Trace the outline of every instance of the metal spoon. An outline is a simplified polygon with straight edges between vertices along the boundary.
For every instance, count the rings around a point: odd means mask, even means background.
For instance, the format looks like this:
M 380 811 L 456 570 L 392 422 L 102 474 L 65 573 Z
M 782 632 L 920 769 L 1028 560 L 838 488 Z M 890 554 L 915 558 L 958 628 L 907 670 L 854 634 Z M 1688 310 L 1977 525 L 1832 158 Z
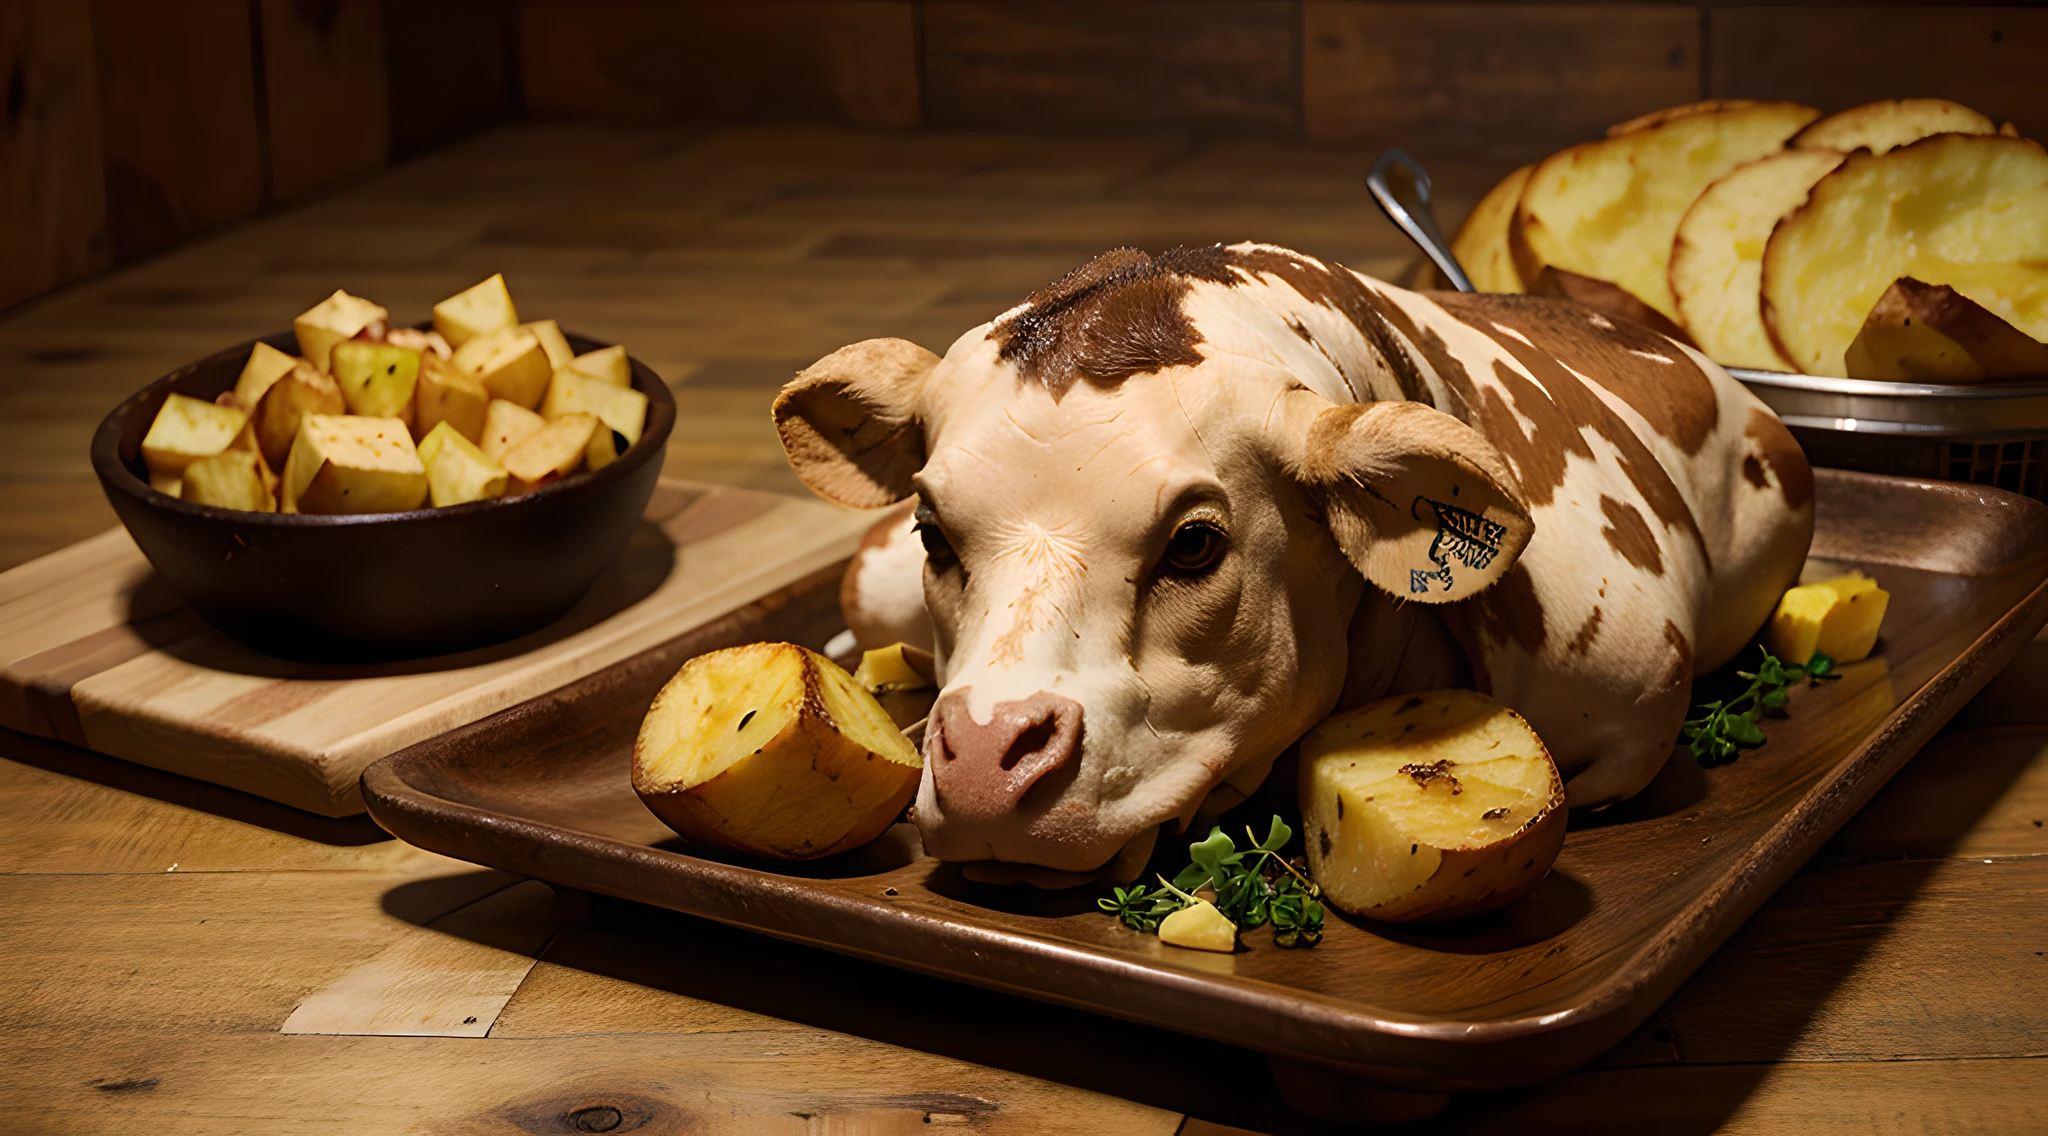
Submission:
M 1430 180 L 1424 168 L 1403 150 L 1396 148 L 1387 151 L 1376 161 L 1367 178 L 1367 185 L 1379 207 L 1434 263 L 1460 292 L 1477 291 L 1439 231 L 1431 211 Z M 1397 193 L 1396 184 L 1405 186 L 1405 192 Z

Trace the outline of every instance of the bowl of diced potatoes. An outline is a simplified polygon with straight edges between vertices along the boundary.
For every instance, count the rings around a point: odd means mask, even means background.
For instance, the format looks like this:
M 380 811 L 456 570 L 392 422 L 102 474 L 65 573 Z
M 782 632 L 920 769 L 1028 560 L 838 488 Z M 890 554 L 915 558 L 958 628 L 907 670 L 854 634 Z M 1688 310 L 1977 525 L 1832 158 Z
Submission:
M 435 304 L 431 324 L 394 327 L 385 308 L 340 290 L 298 317 L 292 330 L 238 345 L 177 369 L 127 399 L 103 420 L 92 441 L 93 466 L 115 511 L 163 581 L 215 626 L 268 654 L 306 661 L 386 661 L 462 651 L 530 634 L 565 614 L 620 554 L 652 495 L 674 419 L 674 402 L 660 378 L 620 347 L 566 334 L 552 320 L 522 321 L 501 275 Z

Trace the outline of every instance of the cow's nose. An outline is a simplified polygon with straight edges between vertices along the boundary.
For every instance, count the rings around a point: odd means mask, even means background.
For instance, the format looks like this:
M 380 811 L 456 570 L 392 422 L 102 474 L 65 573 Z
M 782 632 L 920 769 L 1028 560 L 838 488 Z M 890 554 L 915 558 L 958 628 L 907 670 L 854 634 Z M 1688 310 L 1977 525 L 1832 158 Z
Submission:
M 1048 774 L 1073 762 L 1080 755 L 1083 707 L 1073 700 L 1044 690 L 1023 699 L 996 704 L 987 724 L 975 722 L 969 710 L 966 689 L 948 692 L 935 703 L 926 740 L 926 760 L 932 767 L 934 789 L 947 816 L 967 820 L 990 820 L 1012 812 L 1030 788 Z

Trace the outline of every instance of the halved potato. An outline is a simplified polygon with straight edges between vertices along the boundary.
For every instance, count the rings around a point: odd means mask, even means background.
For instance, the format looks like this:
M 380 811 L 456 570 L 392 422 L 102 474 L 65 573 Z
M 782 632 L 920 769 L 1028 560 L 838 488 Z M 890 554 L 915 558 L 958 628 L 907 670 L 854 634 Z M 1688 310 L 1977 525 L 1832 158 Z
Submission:
M 1563 783 L 1543 742 L 1517 713 L 1483 695 L 1465 690 L 1443 690 L 1391 698 L 1329 718 L 1301 742 L 1300 794 L 1309 864 L 1325 899 L 1347 912 L 1385 921 L 1447 919 L 1499 907 L 1526 894 L 1547 874 L 1563 843 L 1567 818 Z
M 1841 163 L 1843 155 L 1832 150 L 1808 149 L 1774 153 L 1740 166 L 1708 186 L 1692 204 L 1679 224 L 1671 255 L 1669 282 L 1683 325 L 1703 352 L 1722 365 L 1775 370 L 1790 370 L 1790 362 L 1779 353 L 1763 325 L 1759 295 L 1762 256 L 1777 220 L 1805 202 L 1810 187 Z
M 1938 133 L 1993 134 L 1998 129 L 1991 119 L 1968 107 L 1947 100 L 1931 98 L 1901 98 L 1868 103 L 1823 117 L 1803 129 L 1788 142 L 1790 148 L 1832 150 L 1845 153 L 1862 147 L 1878 154 Z
M 1949 383 L 2048 375 L 2048 345 L 2033 339 L 1952 288 L 1903 277 L 1894 282 L 1874 306 L 1845 353 L 1845 368 L 1851 378 Z
M 1672 320 L 1679 318 L 1667 276 L 1672 243 L 1682 216 L 1704 188 L 1739 165 L 1782 148 L 1783 141 L 1820 114 L 1816 109 L 1790 102 L 1762 102 L 1689 114 L 1560 152 L 1537 165 L 1521 195 L 1510 230 L 1510 247 L 1520 279 L 1532 282 L 1547 264 L 1619 285 Z
M 2048 340 L 2048 151 L 2032 140 L 1993 135 L 1940 134 L 1878 155 L 1857 152 L 1812 187 L 1807 203 L 1779 221 L 1764 252 L 1760 289 L 1766 326 L 1779 351 L 1800 370 L 1817 375 L 1846 376 L 1845 353 L 1880 297 L 1900 276 L 1949 286 L 2036 340 Z
M 921 776 L 922 758 L 871 695 L 828 658 L 789 643 L 761 643 L 725 649 L 691 659 L 655 698 L 636 739 L 632 776 L 634 788 L 650 811 L 686 838 L 746 853 L 784 859 L 809 859 L 853 848 L 879 836 L 903 812 Z
M 1462 223 L 1452 242 L 1452 252 L 1478 291 L 1492 293 L 1521 293 L 1525 285 L 1515 267 L 1508 245 L 1508 229 L 1522 190 L 1535 166 L 1531 164 L 1515 169 L 1486 194 Z

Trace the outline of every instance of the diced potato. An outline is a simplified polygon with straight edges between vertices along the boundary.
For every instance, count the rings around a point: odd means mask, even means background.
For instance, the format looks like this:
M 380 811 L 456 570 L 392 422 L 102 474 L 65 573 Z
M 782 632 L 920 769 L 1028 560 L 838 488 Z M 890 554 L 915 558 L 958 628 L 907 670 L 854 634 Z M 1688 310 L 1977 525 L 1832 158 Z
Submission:
M 441 507 L 502 496 L 507 488 L 508 475 L 499 463 L 486 455 L 449 423 L 441 422 L 419 443 L 418 454 L 427 472 L 431 503 Z
M 617 386 L 631 386 L 631 364 L 623 345 L 614 345 L 574 357 L 568 365 L 570 369 Z
M 340 387 L 349 415 L 397 418 L 410 424 L 414 417 L 414 398 L 421 361 L 421 353 L 408 348 L 364 342 L 351 341 L 335 345 L 332 353 L 333 376 Z
M 159 492 L 175 498 L 182 497 L 183 491 L 183 483 L 182 474 L 163 474 L 151 473 L 148 478 L 151 488 Z
M 284 475 L 284 510 L 291 513 L 370 513 L 404 511 L 419 507 L 429 494 L 428 479 L 405 424 L 397 419 L 348 416 L 307 415 L 291 452 Z
M 930 653 L 901 642 L 889 646 L 866 651 L 853 676 L 855 681 L 874 696 L 898 726 L 907 729 L 928 716 L 938 694 L 935 660 Z
M 516 311 L 501 274 L 495 275 L 435 305 L 433 309 L 434 328 L 458 351 L 473 338 L 519 324 Z
M 609 429 L 623 436 L 629 445 L 638 441 L 643 431 L 648 401 L 642 392 L 567 370 L 555 374 L 540 410 L 542 417 L 551 420 L 571 413 L 586 413 L 595 416 Z
M 601 470 L 616 461 L 631 445 L 624 436 L 608 428 L 601 423 L 593 432 L 585 452 L 585 465 L 592 471 Z
M 1890 595 L 1859 572 L 1787 590 L 1765 632 L 1765 646 L 1787 665 L 1805 665 L 1819 652 L 1841 664 L 1866 659 L 1874 648 Z
M 814 652 L 787 643 L 758 643 L 712 652 L 689 661 L 655 698 L 635 743 L 631 780 L 642 801 L 659 818 L 689 839 L 751 854 L 786 859 L 809 859 L 850 849 L 876 838 L 894 822 L 915 792 L 923 764 L 919 754 L 874 700 L 840 667 Z
M 238 449 L 231 449 L 194 462 L 186 468 L 182 481 L 182 498 L 194 503 L 253 512 L 274 512 L 277 508 L 260 454 Z
M 1157 933 L 1161 941 L 1177 947 L 1226 953 L 1235 952 L 1237 928 L 1209 901 L 1201 900 L 1192 905 L 1169 914 L 1160 924 Z
M 575 354 L 554 319 L 524 322 L 518 328 L 535 336 L 546 352 L 551 370 L 567 366 L 573 361 Z
M 479 444 L 482 451 L 493 460 L 501 462 L 510 450 L 547 425 L 546 420 L 533 411 L 501 399 L 494 399 L 488 403 L 483 428 L 483 434 Z
M 300 360 L 259 341 L 255 345 L 232 393 L 236 402 L 242 409 L 253 411 L 272 384 L 291 371 Z
M 490 396 L 482 385 L 447 361 L 432 355 L 423 355 L 415 392 L 414 433 L 422 439 L 437 426 L 445 422 L 472 442 L 484 438 L 485 424 Z
M 584 414 L 570 414 L 553 420 L 508 450 L 500 461 L 514 479 L 510 491 L 514 493 L 528 492 L 567 475 L 580 466 L 591 438 L 599 423 L 595 416 Z
M 387 320 L 388 314 L 385 309 L 365 299 L 338 290 L 327 299 L 297 317 L 294 324 L 301 356 L 324 372 L 331 369 L 331 350 L 335 344 L 348 340 Z
M 505 399 L 528 409 L 538 407 L 553 376 L 545 350 L 533 334 L 514 327 L 480 336 L 457 349 L 452 361 L 455 367 L 472 377 L 495 398 Z
M 1514 170 L 1483 197 L 1461 225 L 1452 243 L 1452 252 L 1478 291 L 1492 293 L 1518 293 L 1524 291 L 1525 285 L 1515 267 L 1508 243 L 1509 226 L 1522 190 L 1535 166 L 1529 165 Z
M 198 459 L 222 452 L 231 445 L 247 424 L 250 415 L 241 410 L 174 393 L 168 396 L 143 440 L 141 448 L 145 463 L 152 474 L 177 476 Z
M 340 415 L 346 412 L 346 404 L 339 386 L 331 376 L 304 360 L 299 360 L 290 371 L 269 386 L 258 403 L 253 416 L 256 440 L 265 459 L 275 468 L 282 467 L 289 456 L 304 416 L 309 414 Z
M 1545 746 L 1519 714 L 1483 695 L 1461 689 L 1391 698 L 1332 717 L 1312 730 L 1301 742 L 1300 795 L 1308 860 L 1325 898 L 1343 910 L 1383 921 L 1445 919 L 1500 907 L 1530 892 L 1548 872 L 1563 844 L 1566 822 L 1565 795 L 1560 776 Z

